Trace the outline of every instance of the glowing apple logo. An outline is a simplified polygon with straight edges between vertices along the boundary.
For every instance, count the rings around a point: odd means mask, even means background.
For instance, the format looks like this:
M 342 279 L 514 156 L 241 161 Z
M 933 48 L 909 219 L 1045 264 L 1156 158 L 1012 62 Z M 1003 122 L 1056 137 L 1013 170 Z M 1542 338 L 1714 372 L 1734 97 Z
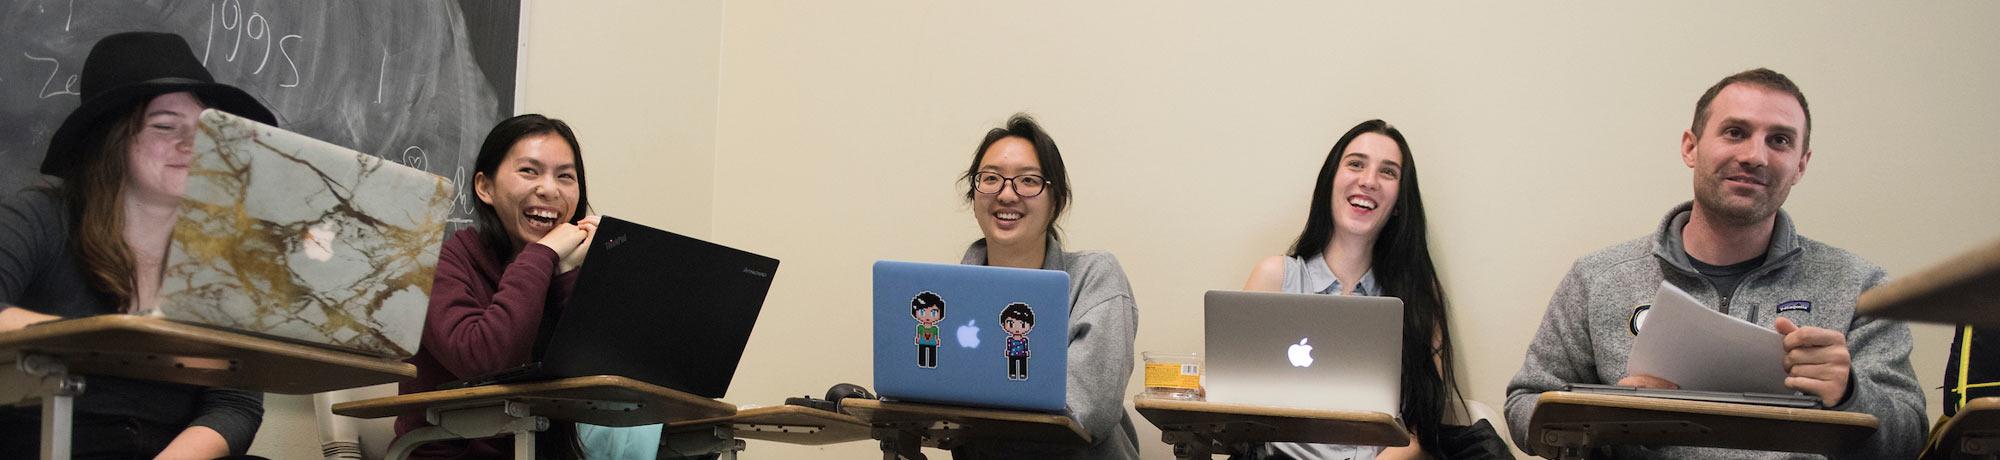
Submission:
M 326 223 L 322 222 L 307 229 L 305 237 L 301 242 L 302 250 L 309 259 L 325 263 L 333 257 L 333 249 L 334 239 L 338 233 Z
M 1307 338 L 1302 338 L 1298 344 L 1291 345 L 1288 349 L 1288 357 L 1292 365 L 1296 367 L 1309 367 L 1314 360 L 1311 355 L 1313 347 L 1307 344 Z
M 974 324 L 976 320 L 969 319 L 966 324 L 962 325 L 956 329 L 957 342 L 964 348 L 977 348 L 981 342 L 978 336 L 980 329 Z

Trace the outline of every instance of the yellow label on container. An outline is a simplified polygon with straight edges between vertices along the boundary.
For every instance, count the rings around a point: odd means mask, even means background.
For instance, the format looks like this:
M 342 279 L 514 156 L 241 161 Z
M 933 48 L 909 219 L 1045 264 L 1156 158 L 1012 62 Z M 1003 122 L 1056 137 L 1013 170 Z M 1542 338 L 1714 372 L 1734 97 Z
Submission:
M 1145 367 L 1145 386 L 1149 388 L 1169 388 L 1195 390 L 1200 390 L 1200 369 L 1198 365 L 1192 364 L 1168 363 L 1147 363 Z

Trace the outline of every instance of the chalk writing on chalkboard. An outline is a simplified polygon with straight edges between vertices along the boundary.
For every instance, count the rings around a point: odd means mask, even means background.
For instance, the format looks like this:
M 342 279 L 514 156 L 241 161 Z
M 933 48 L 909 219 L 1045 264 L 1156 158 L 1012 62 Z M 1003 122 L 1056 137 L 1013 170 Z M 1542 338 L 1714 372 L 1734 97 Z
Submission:
M 106 2 L 62 0 L 0 0 L 0 125 L 0 159 L 10 167 L 0 168 L 0 195 L 43 181 L 37 170 L 53 132 L 80 102 L 81 67 L 91 46 L 101 37 L 117 32 L 141 30 L 179 33 L 218 81 L 237 86 L 264 101 L 276 113 L 283 128 L 453 179 L 463 190 L 468 168 L 487 130 L 512 112 L 520 8 L 518 0 L 292 2 L 273 0 L 155 0 L 144 2 Z M 470 198 L 459 196 L 451 219 L 454 229 L 471 223 Z

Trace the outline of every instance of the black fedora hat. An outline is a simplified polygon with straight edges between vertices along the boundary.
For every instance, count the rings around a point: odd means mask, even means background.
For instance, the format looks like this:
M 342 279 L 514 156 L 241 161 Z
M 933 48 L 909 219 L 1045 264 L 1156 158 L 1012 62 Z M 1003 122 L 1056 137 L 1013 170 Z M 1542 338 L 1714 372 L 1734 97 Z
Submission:
M 80 77 L 82 104 L 71 113 L 53 135 L 40 169 L 45 174 L 66 178 L 77 171 L 85 157 L 99 153 L 78 151 L 109 117 L 120 114 L 158 95 L 179 92 L 192 92 L 211 107 L 268 124 L 276 125 L 275 115 L 250 94 L 234 87 L 218 83 L 195 57 L 186 41 L 176 34 L 153 32 L 129 32 L 110 35 L 97 41 L 86 59 Z

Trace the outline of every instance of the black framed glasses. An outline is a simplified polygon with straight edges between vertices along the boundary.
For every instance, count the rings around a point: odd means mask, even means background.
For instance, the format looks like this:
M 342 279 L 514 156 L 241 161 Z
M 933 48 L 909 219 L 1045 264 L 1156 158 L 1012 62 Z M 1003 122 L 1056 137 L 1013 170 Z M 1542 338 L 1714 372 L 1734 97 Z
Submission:
M 1023 198 L 1035 197 L 1043 193 L 1047 187 L 1047 180 L 1043 176 L 1034 174 L 1026 174 L 1010 177 L 991 172 L 979 172 L 972 179 L 974 190 L 982 194 L 997 195 L 1009 184 L 1013 186 L 1016 194 Z

